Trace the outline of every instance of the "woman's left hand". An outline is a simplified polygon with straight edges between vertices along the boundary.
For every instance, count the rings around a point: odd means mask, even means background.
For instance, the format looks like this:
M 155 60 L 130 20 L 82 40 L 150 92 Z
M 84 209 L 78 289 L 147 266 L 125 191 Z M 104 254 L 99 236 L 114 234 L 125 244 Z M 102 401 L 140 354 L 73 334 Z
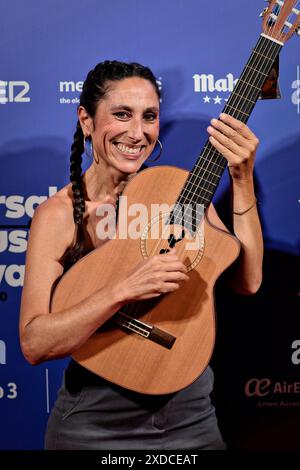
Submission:
M 234 180 L 247 181 L 252 181 L 255 156 L 257 148 L 259 144 L 259 140 L 247 125 L 227 114 L 221 113 L 219 119 L 211 119 L 211 125 L 206 129 L 210 135 L 209 140 L 214 147 L 224 156 L 228 162 L 229 171 L 231 176 Z

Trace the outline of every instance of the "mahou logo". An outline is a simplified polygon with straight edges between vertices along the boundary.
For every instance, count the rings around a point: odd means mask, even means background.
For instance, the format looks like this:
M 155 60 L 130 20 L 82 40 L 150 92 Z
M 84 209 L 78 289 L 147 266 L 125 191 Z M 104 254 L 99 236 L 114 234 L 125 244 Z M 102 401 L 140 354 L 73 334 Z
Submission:
M 197 74 L 193 75 L 194 87 L 194 93 L 202 93 L 202 99 L 205 104 L 222 104 L 222 102 L 227 102 L 229 95 L 233 90 L 236 83 L 237 83 L 238 79 L 235 79 L 232 73 L 228 73 L 225 77 L 217 78 L 212 74 Z M 226 96 L 223 94 L 226 93 Z

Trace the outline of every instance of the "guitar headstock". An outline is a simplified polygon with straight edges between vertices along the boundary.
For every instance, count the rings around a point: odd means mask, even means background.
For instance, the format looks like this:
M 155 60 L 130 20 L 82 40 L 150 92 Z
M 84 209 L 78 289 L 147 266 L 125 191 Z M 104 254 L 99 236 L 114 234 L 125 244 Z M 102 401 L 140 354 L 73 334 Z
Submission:
M 269 6 L 262 12 L 263 20 L 263 33 L 267 36 L 276 40 L 283 44 L 288 41 L 295 31 L 298 35 L 300 32 L 300 0 L 268 0 Z

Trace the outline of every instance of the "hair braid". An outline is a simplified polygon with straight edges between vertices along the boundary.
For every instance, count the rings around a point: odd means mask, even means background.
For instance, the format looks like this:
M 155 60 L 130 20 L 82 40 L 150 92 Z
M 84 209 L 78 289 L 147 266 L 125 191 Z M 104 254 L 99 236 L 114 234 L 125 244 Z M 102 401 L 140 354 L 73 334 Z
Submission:
M 60 260 L 66 270 L 79 259 L 83 256 L 84 239 L 83 216 L 85 211 L 84 186 L 81 174 L 82 174 L 82 154 L 84 150 L 83 133 L 79 121 L 77 121 L 76 130 L 74 134 L 74 139 L 71 147 L 70 166 L 70 180 L 72 184 L 73 200 L 73 218 L 77 228 L 76 241 L 74 246 L 69 247 Z
M 85 206 L 83 186 L 82 177 L 81 178 L 82 170 L 82 153 L 84 152 L 83 133 L 79 121 L 77 123 L 76 130 L 74 134 L 74 139 L 73 143 L 71 147 L 70 166 L 70 181 L 72 182 L 73 200 L 73 216 L 75 224 L 81 224 L 83 219 L 83 215 L 85 211 Z

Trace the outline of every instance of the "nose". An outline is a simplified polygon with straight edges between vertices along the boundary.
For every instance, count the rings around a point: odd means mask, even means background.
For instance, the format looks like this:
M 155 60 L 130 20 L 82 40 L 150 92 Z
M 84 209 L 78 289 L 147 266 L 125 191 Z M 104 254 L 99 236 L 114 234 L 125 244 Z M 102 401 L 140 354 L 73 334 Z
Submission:
M 128 133 L 128 137 L 137 142 L 141 141 L 144 137 L 144 127 L 142 119 L 141 119 L 137 117 L 137 118 L 130 120 L 127 133 Z

